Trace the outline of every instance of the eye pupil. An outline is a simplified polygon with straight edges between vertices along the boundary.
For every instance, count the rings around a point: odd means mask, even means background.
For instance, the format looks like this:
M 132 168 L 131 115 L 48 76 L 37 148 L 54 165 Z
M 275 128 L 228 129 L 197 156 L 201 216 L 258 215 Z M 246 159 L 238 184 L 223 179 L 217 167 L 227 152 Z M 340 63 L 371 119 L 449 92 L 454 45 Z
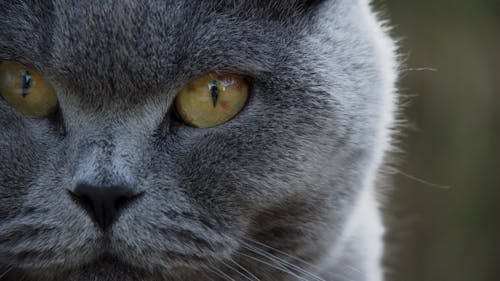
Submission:
M 31 86 L 32 82 L 31 74 L 29 71 L 25 71 L 23 75 L 22 76 L 22 94 L 23 98 L 27 96 L 29 94 L 29 90 Z
M 214 81 L 210 82 L 208 86 L 211 92 L 211 96 L 214 109 L 216 107 L 220 92 L 218 86 L 217 87 L 218 81 L 216 80 L 212 80 Z

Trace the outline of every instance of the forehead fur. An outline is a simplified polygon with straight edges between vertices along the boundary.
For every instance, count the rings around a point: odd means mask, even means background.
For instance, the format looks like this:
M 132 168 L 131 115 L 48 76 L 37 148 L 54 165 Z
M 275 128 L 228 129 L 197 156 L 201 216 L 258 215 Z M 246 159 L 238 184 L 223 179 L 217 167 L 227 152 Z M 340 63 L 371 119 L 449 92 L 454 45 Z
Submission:
M 50 1 L 20 0 L 10 0 L 0 2 L 0 39 L 0 49 L 3 53 L 28 46 L 40 53 L 50 45 L 50 38 L 56 35 L 52 31 L 55 26 L 71 24 L 77 26 L 89 22 L 100 23 L 106 26 L 108 32 L 117 32 L 130 31 L 131 27 L 139 25 L 145 22 L 144 16 L 155 17 L 155 21 L 159 26 L 163 23 L 174 25 L 180 22 L 185 23 L 191 19 L 202 20 L 208 16 L 218 17 L 225 16 L 259 19 L 263 21 L 271 21 L 290 22 L 306 17 L 307 11 L 324 1 L 297 0 L 283 1 L 247 1 L 239 0 L 196 1 L 71 1 L 73 2 L 54 0 Z M 100 30 L 87 30 L 96 32 Z
M 32 65 L 43 70 L 45 75 L 54 77 L 67 87 L 87 85 L 89 93 L 96 89 L 103 91 L 117 91 L 107 84 L 90 85 L 89 80 L 114 81 L 116 85 L 127 85 L 132 79 L 137 89 L 156 86 L 164 88 L 166 82 L 171 86 L 177 81 L 164 81 L 170 76 L 183 78 L 188 72 L 191 76 L 218 69 L 255 75 L 259 73 L 272 71 L 278 52 L 303 30 L 311 19 L 308 10 L 316 5 L 317 1 L 109 1 L 3 1 L 0 5 L 0 59 L 12 59 Z

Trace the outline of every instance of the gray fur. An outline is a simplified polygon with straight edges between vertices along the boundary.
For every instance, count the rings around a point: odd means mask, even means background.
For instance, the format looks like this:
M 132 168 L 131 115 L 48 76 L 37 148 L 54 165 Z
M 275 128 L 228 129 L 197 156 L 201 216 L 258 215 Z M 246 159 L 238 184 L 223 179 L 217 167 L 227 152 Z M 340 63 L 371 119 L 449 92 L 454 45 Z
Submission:
M 238 281 L 251 274 L 240 270 L 240 274 L 224 265 L 235 261 L 261 280 L 298 280 L 289 272 L 313 281 L 312 276 L 290 268 L 288 273 L 247 257 L 243 254 L 274 262 L 242 247 L 246 239 L 253 239 L 306 261 L 300 261 L 260 245 L 261 250 L 268 251 L 326 280 L 380 280 L 379 260 L 379 254 L 369 250 L 381 243 L 377 230 L 380 226 L 376 208 L 370 209 L 375 220 L 365 216 L 354 217 L 364 193 L 373 193 L 372 182 L 387 146 L 392 116 L 392 88 L 394 79 L 391 43 L 385 51 L 379 40 L 388 42 L 369 10 L 367 0 L 271 1 L 69 1 L 1 0 L 0 5 L 0 60 L 14 60 L 34 66 L 55 86 L 60 103 L 60 112 L 56 118 L 41 120 L 24 117 L 0 99 L 0 280 L 99 280 L 217 280 L 214 267 Z M 250 100 L 244 110 L 232 120 L 215 128 L 199 129 L 188 127 L 171 118 L 170 109 L 175 95 L 185 83 L 213 70 L 246 74 L 252 83 Z M 81 208 L 72 201 L 66 190 L 73 190 L 79 181 L 100 186 L 126 185 L 145 195 L 124 211 L 108 233 L 103 234 Z

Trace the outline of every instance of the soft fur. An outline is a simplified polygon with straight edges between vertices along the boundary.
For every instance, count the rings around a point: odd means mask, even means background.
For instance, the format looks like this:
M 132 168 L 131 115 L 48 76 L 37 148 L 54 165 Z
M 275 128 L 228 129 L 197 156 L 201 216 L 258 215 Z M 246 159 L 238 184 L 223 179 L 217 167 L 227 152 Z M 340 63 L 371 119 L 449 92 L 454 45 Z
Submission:
M 0 280 L 80 280 L 84 281 L 173 280 L 381 280 L 382 227 L 374 195 L 374 180 L 389 142 L 393 111 L 393 86 L 395 78 L 392 43 L 376 20 L 366 0 L 317 0 L 121 1 L 1 0 L 0 5 L 0 59 L 17 61 L 37 68 L 56 88 L 61 110 L 56 117 L 42 120 L 27 118 L 0 99 Z M 210 129 L 191 128 L 172 118 L 171 108 L 175 95 L 185 84 L 199 76 L 216 70 L 248 75 L 251 84 L 251 96 L 244 110 L 231 121 Z M 101 231 L 68 194 L 80 182 L 104 187 L 123 185 L 145 194 L 123 212 L 116 223 L 106 232 Z

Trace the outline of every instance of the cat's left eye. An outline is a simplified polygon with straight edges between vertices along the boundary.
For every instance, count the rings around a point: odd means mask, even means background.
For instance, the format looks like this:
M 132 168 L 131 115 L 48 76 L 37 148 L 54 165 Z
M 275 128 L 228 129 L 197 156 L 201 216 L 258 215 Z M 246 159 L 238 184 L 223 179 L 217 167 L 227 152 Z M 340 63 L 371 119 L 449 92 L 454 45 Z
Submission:
M 220 125 L 235 117 L 243 108 L 248 98 L 248 83 L 245 77 L 236 74 L 218 73 L 212 73 L 201 77 L 187 84 L 178 94 L 175 101 L 175 109 L 179 116 L 188 124 L 194 127 L 201 128 L 208 128 Z
M 50 116 L 56 112 L 58 108 L 58 100 L 53 87 L 39 72 L 32 68 L 16 62 L 4 61 L 0 61 L 0 96 L 11 106 L 18 111 L 27 116 L 35 118 L 45 118 Z

